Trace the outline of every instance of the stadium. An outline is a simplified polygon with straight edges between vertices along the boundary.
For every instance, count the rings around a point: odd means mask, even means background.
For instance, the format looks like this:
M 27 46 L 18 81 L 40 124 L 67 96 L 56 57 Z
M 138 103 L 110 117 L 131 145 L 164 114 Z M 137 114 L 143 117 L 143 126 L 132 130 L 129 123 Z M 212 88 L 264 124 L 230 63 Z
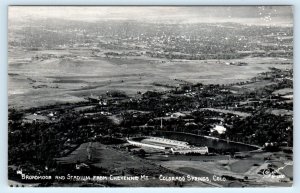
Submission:
M 163 138 L 148 136 L 150 137 L 139 137 L 127 139 L 127 142 L 132 145 L 140 147 L 151 148 L 163 150 L 170 150 L 168 151 L 174 154 L 185 154 L 192 153 L 203 154 L 207 154 L 208 152 L 208 147 L 205 146 L 201 147 L 195 147 L 190 145 L 186 142 L 182 141 L 174 140 Z

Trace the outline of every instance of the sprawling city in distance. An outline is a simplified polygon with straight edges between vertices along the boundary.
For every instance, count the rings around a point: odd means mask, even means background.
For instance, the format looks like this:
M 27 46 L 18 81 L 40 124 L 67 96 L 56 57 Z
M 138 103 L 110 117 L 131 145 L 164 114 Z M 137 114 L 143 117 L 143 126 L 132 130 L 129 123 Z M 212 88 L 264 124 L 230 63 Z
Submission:
M 222 187 L 288 187 L 293 185 L 293 6 L 10 6 L 8 10 L 8 186 L 13 187 Z

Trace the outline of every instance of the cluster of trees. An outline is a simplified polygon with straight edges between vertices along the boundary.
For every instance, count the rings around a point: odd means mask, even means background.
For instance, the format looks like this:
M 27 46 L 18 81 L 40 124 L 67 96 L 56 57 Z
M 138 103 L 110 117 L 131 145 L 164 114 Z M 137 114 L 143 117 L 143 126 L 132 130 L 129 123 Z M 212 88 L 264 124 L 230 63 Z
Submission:
M 288 142 L 288 146 L 292 146 L 293 142 L 292 141 L 293 124 L 292 120 L 285 116 L 279 116 L 262 112 L 264 111 L 258 111 L 257 113 L 243 119 L 239 119 L 237 118 L 234 120 L 225 119 L 225 123 L 231 121 L 232 125 L 226 132 L 224 137 L 231 139 L 235 141 L 239 141 L 247 143 L 260 145 L 263 146 L 267 142 L 271 143 L 272 142 Z
M 95 136 L 102 136 L 112 134 L 115 128 L 109 119 L 105 116 L 99 116 L 85 117 L 75 112 L 63 114 L 59 122 L 53 122 L 51 123 L 34 121 L 33 123 L 27 123 L 23 122 L 21 117 L 17 111 L 11 111 L 9 115 L 9 131 L 8 140 L 9 164 L 22 165 L 27 162 L 32 164 L 36 168 L 40 168 L 42 169 L 46 166 L 53 165 L 54 163 L 53 158 L 64 156 L 76 148 L 80 144 L 91 140 L 95 138 Z

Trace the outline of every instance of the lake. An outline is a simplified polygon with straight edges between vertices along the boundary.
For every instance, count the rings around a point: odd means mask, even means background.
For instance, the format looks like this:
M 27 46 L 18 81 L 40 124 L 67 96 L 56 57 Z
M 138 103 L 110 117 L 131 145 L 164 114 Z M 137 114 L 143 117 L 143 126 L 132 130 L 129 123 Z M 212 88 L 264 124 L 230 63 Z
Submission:
M 156 136 L 164 137 L 170 139 L 178 140 L 187 142 L 191 145 L 200 146 L 205 146 L 219 150 L 235 149 L 237 152 L 241 152 L 257 150 L 260 147 L 257 147 L 253 145 L 244 144 L 236 142 L 228 141 L 220 139 L 206 138 L 208 137 L 198 135 L 185 133 L 178 132 L 160 131 L 156 131 Z

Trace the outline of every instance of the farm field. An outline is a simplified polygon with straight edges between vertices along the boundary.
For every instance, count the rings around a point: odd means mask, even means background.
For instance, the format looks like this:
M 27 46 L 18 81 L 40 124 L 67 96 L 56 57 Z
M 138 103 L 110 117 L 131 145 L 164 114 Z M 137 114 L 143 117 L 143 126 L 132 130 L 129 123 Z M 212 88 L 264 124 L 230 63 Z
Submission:
M 9 107 L 26 108 L 46 105 L 55 103 L 76 102 L 83 101 L 86 96 L 102 94 L 109 90 L 117 90 L 124 91 L 129 95 L 135 95 L 139 91 L 143 93 L 149 90 L 165 91 L 186 81 L 192 83 L 215 84 L 223 84 L 234 83 L 251 79 L 259 73 L 268 71 L 270 67 L 275 67 L 281 69 L 291 69 L 292 65 L 281 64 L 287 63 L 287 59 L 273 58 L 247 58 L 236 60 L 229 60 L 232 62 L 242 61 L 248 64 L 244 66 L 227 65 L 228 60 L 171 60 L 152 58 L 143 56 L 139 57 L 105 58 L 107 57 L 90 57 L 87 50 L 80 51 L 76 50 L 45 50 L 41 53 L 48 53 L 61 57 L 42 60 L 34 60 L 30 59 L 42 51 L 35 51 L 25 52 L 24 49 L 9 53 L 10 57 L 8 72 L 8 83 Z

